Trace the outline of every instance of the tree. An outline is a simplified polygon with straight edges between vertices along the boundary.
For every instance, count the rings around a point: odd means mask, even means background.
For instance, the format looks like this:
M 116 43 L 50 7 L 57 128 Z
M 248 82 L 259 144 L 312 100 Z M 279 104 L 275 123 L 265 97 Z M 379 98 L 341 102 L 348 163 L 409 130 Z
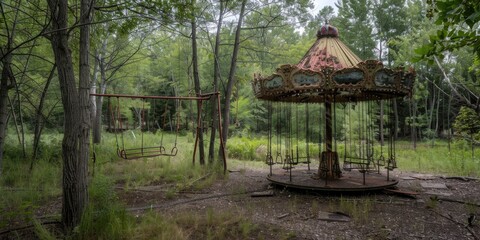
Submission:
M 0 1 L 0 66 L 1 70 L 0 81 L 0 175 L 2 175 L 2 168 L 4 149 L 7 130 L 7 125 L 10 112 L 14 113 L 13 109 L 9 109 L 9 105 L 12 106 L 15 104 L 9 104 L 9 91 L 15 88 L 17 97 L 20 94 L 15 71 L 18 71 L 14 64 L 18 59 L 18 55 L 30 56 L 29 51 L 33 49 L 35 45 L 35 41 L 46 31 L 48 18 L 42 15 L 42 7 L 39 1 L 31 1 L 26 5 L 21 1 Z M 25 72 L 18 74 L 24 76 Z M 22 49 L 28 49 L 26 53 Z M 26 66 L 29 64 L 22 63 Z
M 224 107 L 222 129 L 223 127 L 223 137 L 225 147 L 226 145 L 230 120 L 230 108 L 232 92 L 235 81 L 236 81 L 235 76 L 237 64 L 237 60 L 240 44 L 240 37 L 242 24 L 245 12 L 245 7 L 248 0 L 242 0 L 241 5 L 241 9 L 239 14 L 238 21 L 235 34 L 234 48 L 233 48 L 231 60 L 230 65 L 230 69 L 228 77 L 227 84 L 225 91 L 225 98 Z
M 420 57 L 420 59 L 427 58 L 436 55 L 443 57 L 445 51 L 450 51 L 467 46 L 471 46 L 479 59 L 480 57 L 480 41 L 478 41 L 480 32 L 480 6 L 477 1 L 473 0 L 428 0 L 430 7 L 427 12 L 427 17 L 431 18 L 435 18 L 435 24 L 443 27 L 435 33 L 430 35 L 430 41 L 426 44 L 416 50 Z
M 219 55 L 221 41 L 220 37 L 225 11 L 224 0 L 219 0 L 219 10 L 217 24 L 217 28 L 215 38 L 213 54 L 214 60 L 213 83 L 213 92 L 218 92 L 218 83 L 220 76 L 220 60 L 219 62 L 220 54 Z M 213 162 L 214 158 L 215 150 L 215 141 L 216 129 L 218 124 L 217 121 L 217 117 L 219 110 L 217 108 L 216 99 L 212 97 L 212 111 L 211 113 L 212 125 L 209 148 L 209 162 Z
M 196 19 L 195 14 L 192 14 L 191 21 L 192 33 L 191 37 L 192 43 L 192 55 L 193 75 L 195 91 L 196 95 L 199 96 L 201 95 L 200 80 L 198 66 L 198 62 L 197 39 L 197 30 Z M 196 132 L 199 144 L 199 153 L 200 157 L 199 161 L 202 166 L 205 162 L 204 144 L 203 137 L 203 120 L 199 120 L 200 125 L 196 127 L 198 128 Z M 202 104 L 200 101 L 197 101 L 197 113 L 199 118 L 201 118 Z M 195 5 L 195 0 L 192 0 L 192 10 Z M 194 10 L 191 11 L 194 12 Z
M 115 76 L 119 75 L 120 69 L 130 64 L 135 60 L 134 57 L 142 48 L 146 36 L 139 36 L 140 41 L 131 41 L 129 34 L 124 34 L 118 29 L 111 33 L 105 33 L 101 41 L 100 47 L 96 49 L 93 54 L 95 58 L 95 64 L 91 89 L 92 94 L 93 93 L 105 94 L 109 85 L 116 80 Z M 93 143 L 100 143 L 101 139 L 102 113 L 103 109 L 103 102 L 104 98 L 101 96 L 91 96 L 92 102 L 92 117 Z M 138 43 L 138 46 L 132 46 L 133 42 Z M 101 26 L 109 26 L 107 24 L 103 25 Z
M 395 45 L 390 45 L 389 42 L 394 39 L 404 34 L 407 29 L 405 4 L 405 0 L 373 0 L 373 7 L 372 12 L 374 17 L 373 21 L 376 31 L 375 38 L 377 39 L 378 53 L 379 60 L 383 61 L 386 54 L 387 60 L 388 66 L 391 66 L 392 62 L 392 55 L 391 51 L 395 51 L 394 50 Z M 384 56 L 385 50 L 387 52 Z M 388 49 L 383 49 L 386 47 Z
M 393 59 L 392 58 L 392 52 L 394 49 L 395 45 L 389 44 L 389 41 L 398 37 L 404 33 L 407 28 L 406 23 L 405 0 L 373 0 L 373 7 L 372 11 L 373 15 L 373 22 L 376 30 L 377 48 L 378 57 L 380 61 L 384 61 L 384 50 L 386 53 L 388 67 L 391 67 Z M 383 129 L 384 121 L 384 103 L 382 99 L 380 102 L 380 141 L 382 146 L 384 143 L 384 133 Z M 394 99 L 394 103 L 395 125 L 395 129 L 398 129 L 398 122 L 397 99 Z M 397 137 L 397 131 L 395 131 L 395 137 Z
M 93 7 L 93 0 L 82 0 L 80 4 L 80 75 L 78 89 L 76 84 L 74 68 L 69 43 L 69 29 L 70 29 L 68 16 L 69 8 L 68 0 L 48 0 L 48 5 L 51 16 L 51 35 L 49 36 L 54 54 L 60 86 L 65 121 L 64 124 L 64 135 L 62 143 L 63 177 L 62 222 L 66 228 L 70 230 L 79 223 L 84 210 L 88 202 L 87 181 L 87 171 L 89 155 L 90 106 L 89 101 L 90 82 L 89 77 L 89 46 L 90 36 L 89 31 Z
M 480 117 L 473 109 L 463 106 L 462 106 L 458 114 L 455 119 L 453 126 L 457 133 L 463 138 L 469 139 L 471 141 L 472 153 L 472 160 L 474 157 L 474 153 L 475 135 L 479 133 L 480 127 Z
M 342 0 L 336 3 L 338 10 L 338 17 L 332 20 L 332 24 L 338 28 L 339 32 L 339 36 L 347 46 L 349 46 L 362 60 L 371 59 L 373 58 L 373 51 L 375 47 L 375 43 L 373 39 L 373 28 L 371 24 L 369 4 L 370 6 L 370 0 Z

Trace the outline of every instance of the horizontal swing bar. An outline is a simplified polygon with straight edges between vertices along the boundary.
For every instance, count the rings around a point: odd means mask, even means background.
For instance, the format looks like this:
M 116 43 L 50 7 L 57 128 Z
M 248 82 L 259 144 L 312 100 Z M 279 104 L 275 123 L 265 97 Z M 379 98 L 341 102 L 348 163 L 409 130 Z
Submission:
M 171 96 L 140 96 L 136 95 L 116 94 L 90 94 L 90 96 L 94 96 L 113 97 L 129 98 L 148 99 L 162 99 L 169 100 L 167 99 L 180 100 L 207 100 L 211 98 L 212 96 L 219 95 L 219 92 L 214 92 L 216 93 L 212 93 L 202 94 L 196 97 L 192 97 L 178 96 L 179 97 Z

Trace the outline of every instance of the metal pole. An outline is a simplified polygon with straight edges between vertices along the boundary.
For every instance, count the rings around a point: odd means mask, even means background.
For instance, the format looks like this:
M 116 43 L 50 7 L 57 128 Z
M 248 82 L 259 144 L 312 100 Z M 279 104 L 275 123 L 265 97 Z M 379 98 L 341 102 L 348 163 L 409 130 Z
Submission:
M 130 98 L 137 99 L 135 98 L 146 99 L 162 99 L 167 100 L 171 99 L 184 100 L 207 100 L 211 98 L 213 96 L 218 94 L 218 92 L 214 93 L 210 93 L 198 95 L 197 97 L 191 97 L 171 96 L 141 96 L 135 95 L 115 94 L 90 94 L 90 96 L 94 96 L 113 97 L 117 97 Z

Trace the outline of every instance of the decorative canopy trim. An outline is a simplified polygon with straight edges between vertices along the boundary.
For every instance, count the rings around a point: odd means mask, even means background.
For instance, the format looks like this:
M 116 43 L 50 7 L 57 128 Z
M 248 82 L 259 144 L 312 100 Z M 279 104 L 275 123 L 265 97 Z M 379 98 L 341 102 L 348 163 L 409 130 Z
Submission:
M 369 60 L 363 61 L 338 39 L 338 30 L 334 27 L 327 24 L 320 29 L 317 34 L 317 40 L 297 65 L 281 65 L 272 76 L 264 77 L 259 74 L 254 74 L 253 87 L 255 96 L 260 99 L 272 101 L 295 102 L 324 102 L 328 101 L 347 102 L 387 99 L 411 95 L 416 73 L 411 67 L 407 72 L 403 67 L 392 69 L 385 68 L 381 62 L 376 60 Z
M 415 76 L 415 72 L 412 68 L 407 71 L 402 67 L 393 69 L 384 68 L 383 64 L 379 61 L 373 60 L 367 60 L 358 64 L 355 67 L 336 70 L 332 67 L 326 67 L 319 71 L 313 71 L 306 69 L 302 69 L 295 65 L 281 65 L 273 75 L 266 77 L 256 74 L 252 83 L 255 96 L 260 99 L 272 101 L 291 102 L 315 102 L 319 103 L 327 101 L 334 102 L 350 102 L 385 99 L 407 96 L 411 94 L 412 89 Z

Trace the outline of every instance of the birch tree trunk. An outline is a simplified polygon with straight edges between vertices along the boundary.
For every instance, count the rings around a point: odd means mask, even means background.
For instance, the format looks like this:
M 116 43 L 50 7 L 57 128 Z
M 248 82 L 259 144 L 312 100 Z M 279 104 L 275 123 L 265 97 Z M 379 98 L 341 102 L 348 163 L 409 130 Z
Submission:
M 192 24 L 192 56 L 193 72 L 194 86 L 196 95 L 199 96 L 201 93 L 199 74 L 198 65 L 197 43 L 196 34 L 196 21 L 195 17 L 192 17 L 191 26 Z M 203 138 L 203 123 L 201 111 L 202 109 L 201 102 L 197 100 L 197 114 L 199 118 L 196 134 L 198 134 L 197 139 L 198 137 L 199 156 L 199 161 L 201 165 L 205 165 L 204 139 Z
M 247 0 L 242 0 L 241 8 L 237 25 L 235 36 L 234 46 L 233 50 L 232 57 L 228 79 L 227 87 L 225 95 L 224 111 L 223 116 L 223 122 L 222 126 L 223 130 L 223 134 L 224 146 L 226 146 L 228 134 L 230 119 L 230 105 L 231 101 L 232 91 L 235 81 L 235 76 L 237 61 L 238 53 L 240 44 L 240 40 L 241 28 L 244 16 Z
M 218 91 L 218 81 L 220 73 L 219 56 L 220 39 L 220 35 L 223 19 L 224 12 L 224 8 L 223 1 L 220 1 L 220 7 L 219 16 L 217 24 L 217 30 L 215 39 L 214 54 L 214 66 L 213 87 L 213 91 L 216 92 Z M 210 139 L 209 152 L 209 162 L 214 162 L 215 146 L 215 139 L 216 129 L 218 124 L 218 120 L 217 116 L 219 110 L 217 109 L 216 98 L 211 98 L 212 111 L 211 115 L 212 121 L 212 126 Z

